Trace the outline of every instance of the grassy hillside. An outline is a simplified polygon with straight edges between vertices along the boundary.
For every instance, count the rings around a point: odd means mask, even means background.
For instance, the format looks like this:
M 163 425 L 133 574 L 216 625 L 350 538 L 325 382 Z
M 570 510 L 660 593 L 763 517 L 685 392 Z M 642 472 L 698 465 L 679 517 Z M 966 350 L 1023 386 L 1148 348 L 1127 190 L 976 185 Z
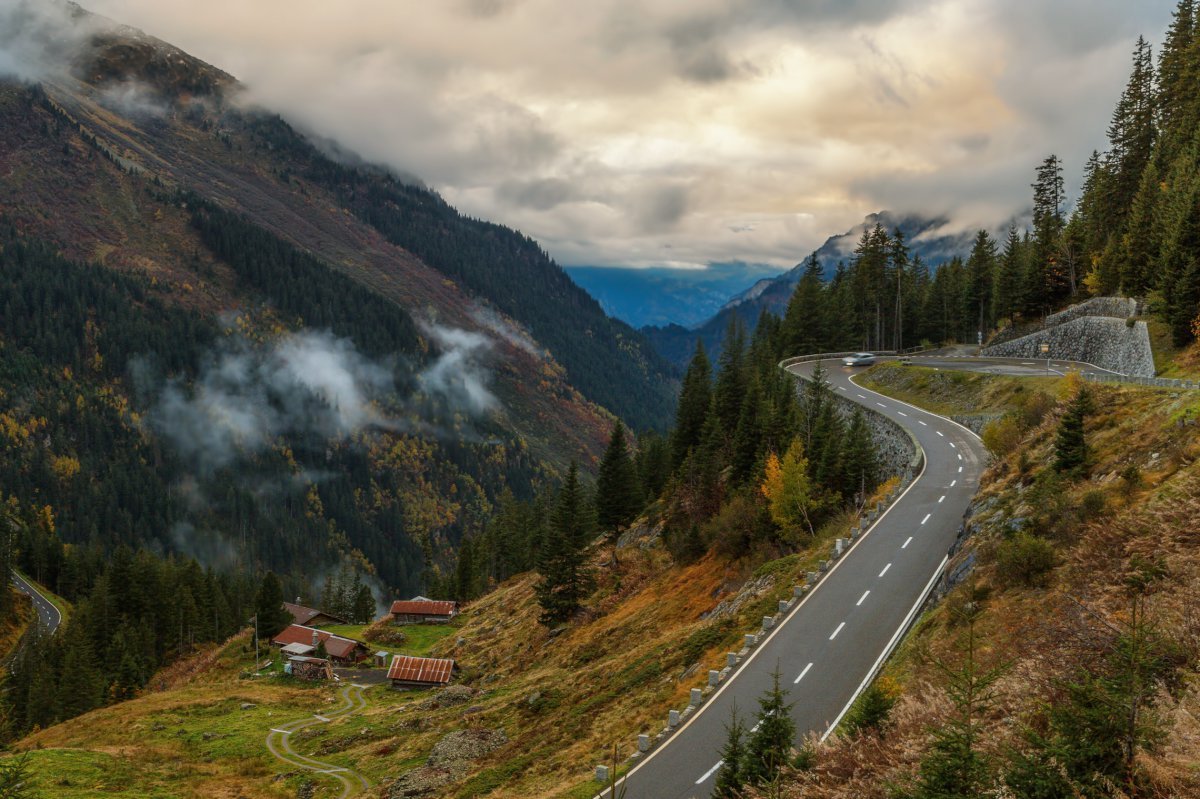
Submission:
M 507 743 L 479 760 L 465 763 L 460 774 L 430 796 L 459 797 L 591 796 L 590 767 L 605 759 L 615 743 L 624 756 L 632 752 L 637 732 L 656 733 L 664 724 L 668 708 L 686 705 L 689 689 L 700 686 L 708 669 L 722 667 L 725 654 L 777 604 L 852 520 L 847 516 L 828 526 L 808 550 L 758 566 L 712 554 L 689 566 L 677 567 L 649 527 L 620 552 L 615 567 L 608 546 L 592 551 L 599 582 L 579 621 L 559 631 L 538 625 L 533 573 L 517 577 L 468 607 L 453 626 L 405 627 L 405 642 L 381 647 L 395 652 L 454 657 L 464 670 L 456 682 L 466 693 L 400 692 L 384 686 L 369 688 L 364 712 L 292 736 L 298 752 L 356 769 L 382 786 L 423 765 L 437 741 L 457 730 L 503 730 Z M 68 799 L 110 791 L 123 784 L 130 795 L 290 797 L 309 779 L 270 758 L 263 743 L 269 728 L 337 704 L 335 689 L 274 677 L 246 679 L 252 660 L 244 632 L 222 647 L 207 650 L 156 675 L 142 696 L 30 735 L 16 749 L 30 752 L 39 784 Z M 360 635 L 362 626 L 348 626 L 337 631 Z
M 922 620 L 877 683 L 881 695 L 896 703 L 877 727 L 843 731 L 823 745 L 812 744 L 803 770 L 790 772 L 781 796 L 811 798 L 925 796 L 939 751 L 938 734 L 962 722 L 962 705 L 953 698 L 954 676 L 972 661 L 980 672 L 997 669 L 989 700 L 975 707 L 980 792 L 1006 784 L 1014 796 L 1191 796 L 1200 791 L 1197 682 L 1200 648 L 1195 613 L 1200 562 L 1195 518 L 1200 506 L 1200 393 L 1092 386 L 1095 409 L 1086 426 L 1092 456 L 1086 475 L 1075 479 L 1057 474 L 1051 466 L 1056 431 L 1076 380 L 1041 381 L 885 367 L 870 374 L 871 387 L 937 410 L 948 406 L 990 407 L 1007 415 L 994 425 L 1016 424 L 1018 434 L 983 435 L 1001 450 L 987 473 L 968 522 L 973 534 L 950 568 L 974 566 Z M 1052 792 L 1031 794 L 1034 777 Z M 975 635 L 974 659 L 966 642 Z

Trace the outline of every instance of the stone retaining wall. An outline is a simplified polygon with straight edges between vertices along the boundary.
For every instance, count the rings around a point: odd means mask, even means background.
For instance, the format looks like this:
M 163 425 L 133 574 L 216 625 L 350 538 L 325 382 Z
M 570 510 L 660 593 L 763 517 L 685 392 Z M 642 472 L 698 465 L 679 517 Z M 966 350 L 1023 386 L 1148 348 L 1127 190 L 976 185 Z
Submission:
M 1040 344 L 1049 343 L 1049 358 L 1080 361 L 1126 375 L 1150 377 L 1156 374 L 1148 330 L 1145 322 L 1135 322 L 1131 327 L 1124 318 L 1093 316 L 1083 316 L 1020 338 L 984 348 L 981 352 L 983 356 L 1038 359 L 1048 357 L 1040 351 Z

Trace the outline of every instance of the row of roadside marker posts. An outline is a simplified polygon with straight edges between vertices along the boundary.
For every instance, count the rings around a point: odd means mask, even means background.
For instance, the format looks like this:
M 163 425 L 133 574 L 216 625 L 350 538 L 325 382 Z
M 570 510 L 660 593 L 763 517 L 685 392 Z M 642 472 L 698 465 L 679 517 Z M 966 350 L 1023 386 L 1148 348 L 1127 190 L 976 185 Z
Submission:
M 743 647 L 737 652 L 727 652 L 725 668 L 718 670 L 709 670 L 706 685 L 702 688 L 691 688 L 689 704 L 682 710 L 669 709 L 666 726 L 654 735 L 638 734 L 637 748 L 627 762 L 635 764 L 666 739 L 702 706 L 706 699 L 724 683 L 738 666 L 745 661 L 755 647 L 767 639 L 772 631 L 832 567 L 833 563 L 849 550 L 853 543 L 870 528 L 913 478 L 912 471 L 906 470 L 904 480 L 871 510 L 867 512 L 851 530 L 848 538 L 836 538 L 832 546 L 829 559 L 820 561 L 817 570 L 808 572 L 804 583 L 794 586 L 791 600 L 779 600 L 777 613 L 763 617 L 761 627 L 757 632 L 744 634 Z M 596 765 L 595 780 L 606 785 L 612 777 L 609 765 Z

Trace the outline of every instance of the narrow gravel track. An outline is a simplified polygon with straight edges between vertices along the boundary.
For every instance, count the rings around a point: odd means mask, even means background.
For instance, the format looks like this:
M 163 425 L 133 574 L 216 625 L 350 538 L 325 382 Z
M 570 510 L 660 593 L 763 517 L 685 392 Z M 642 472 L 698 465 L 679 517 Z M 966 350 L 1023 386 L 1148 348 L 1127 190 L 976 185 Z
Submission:
M 362 692 L 363 686 L 351 684 L 342 689 L 341 694 L 344 704 L 333 712 L 316 715 L 271 728 L 266 736 L 265 743 L 268 750 L 275 758 L 291 766 L 318 774 L 330 775 L 341 783 L 342 789 L 338 799 L 344 799 L 369 788 L 370 784 L 366 777 L 351 769 L 320 761 L 297 753 L 292 747 L 289 739 L 291 735 L 306 728 L 352 715 L 366 707 L 366 700 Z

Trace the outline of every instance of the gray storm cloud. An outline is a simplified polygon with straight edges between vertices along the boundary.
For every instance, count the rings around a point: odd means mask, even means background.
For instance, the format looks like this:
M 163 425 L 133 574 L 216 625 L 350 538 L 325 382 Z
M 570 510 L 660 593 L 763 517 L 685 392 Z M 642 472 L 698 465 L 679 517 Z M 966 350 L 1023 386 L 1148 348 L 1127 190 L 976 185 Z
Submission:
M 361 356 L 350 341 L 325 332 L 303 331 L 286 335 L 267 346 L 255 346 L 243 340 L 230 341 L 211 357 L 191 385 L 175 380 L 163 387 L 147 418 L 150 428 L 169 442 L 198 474 L 205 475 L 267 448 L 280 437 L 290 434 L 315 434 L 330 440 L 341 440 L 371 429 L 413 429 L 412 423 L 387 416 L 379 403 L 394 390 L 392 368 Z M 499 406 L 489 388 L 490 374 L 485 358 L 491 341 L 482 334 L 428 324 L 425 331 L 437 345 L 438 355 L 416 375 L 423 394 L 469 416 L 479 416 Z M 417 432 L 436 434 L 436 428 L 426 423 Z
M 543 0 L 461 0 L 430 4 L 410 0 L 299 4 L 285 0 L 213 0 L 202 7 L 149 0 L 94 0 L 94 9 L 172 42 L 240 77 L 255 101 L 373 161 L 419 177 L 466 213 L 518 227 L 565 264 L 694 267 L 732 261 L 790 266 L 831 233 L 843 231 L 874 210 L 950 215 L 963 227 L 1005 220 L 1028 205 L 1032 169 L 1053 151 L 1078 173 L 1091 149 L 1104 147 L 1103 131 L 1129 69 L 1129 51 L 1139 33 L 1158 40 L 1176 0 L 961 0 L 603 0 L 582 4 Z

